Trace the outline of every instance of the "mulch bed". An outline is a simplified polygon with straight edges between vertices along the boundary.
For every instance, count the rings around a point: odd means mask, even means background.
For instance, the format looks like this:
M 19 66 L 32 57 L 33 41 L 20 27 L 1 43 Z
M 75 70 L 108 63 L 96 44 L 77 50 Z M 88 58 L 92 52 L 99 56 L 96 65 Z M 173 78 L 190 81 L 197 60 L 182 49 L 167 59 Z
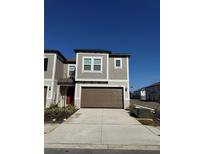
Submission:
M 62 123 L 64 121 L 77 111 L 78 110 L 73 107 L 59 108 L 61 107 L 51 107 L 53 108 L 48 108 L 44 110 L 44 122 L 47 123 Z

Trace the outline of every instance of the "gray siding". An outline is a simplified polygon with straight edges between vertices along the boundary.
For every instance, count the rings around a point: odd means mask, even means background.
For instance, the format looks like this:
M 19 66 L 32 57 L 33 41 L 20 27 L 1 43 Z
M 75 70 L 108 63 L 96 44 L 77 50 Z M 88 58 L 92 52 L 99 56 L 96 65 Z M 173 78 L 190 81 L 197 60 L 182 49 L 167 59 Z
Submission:
M 44 71 L 44 77 L 45 79 L 49 79 L 52 78 L 52 74 L 54 63 L 54 53 L 53 55 L 49 55 L 45 54 L 45 57 L 49 59 L 48 60 L 47 71 Z
M 127 78 L 127 58 L 122 57 L 122 69 L 115 69 L 114 64 L 114 57 L 109 57 L 109 79 L 115 80 L 113 79 L 120 80 L 126 80 Z
M 77 73 L 77 79 L 105 79 L 106 81 L 107 77 L 107 54 L 98 54 L 100 53 L 86 54 L 78 53 L 78 59 L 77 64 L 78 62 L 77 66 L 78 64 Z M 84 72 L 82 72 L 83 62 L 83 56 L 90 57 L 102 57 L 102 65 L 103 65 L 102 69 L 102 73 Z
M 65 78 L 64 73 L 64 65 L 62 61 L 60 60 L 58 59 L 60 58 L 57 58 L 56 67 L 55 79 L 58 80 L 63 78 L 64 76 Z
M 64 78 L 68 78 L 68 64 L 64 64 Z

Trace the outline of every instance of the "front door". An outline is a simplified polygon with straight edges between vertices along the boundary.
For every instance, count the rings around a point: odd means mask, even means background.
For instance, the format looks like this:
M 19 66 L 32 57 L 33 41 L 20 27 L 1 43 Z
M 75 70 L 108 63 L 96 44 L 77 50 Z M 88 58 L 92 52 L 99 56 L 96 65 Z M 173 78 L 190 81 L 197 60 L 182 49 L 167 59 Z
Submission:
M 67 95 L 67 104 L 75 105 L 74 104 L 74 90 L 75 92 L 74 86 L 70 86 L 69 88 L 68 86 Z

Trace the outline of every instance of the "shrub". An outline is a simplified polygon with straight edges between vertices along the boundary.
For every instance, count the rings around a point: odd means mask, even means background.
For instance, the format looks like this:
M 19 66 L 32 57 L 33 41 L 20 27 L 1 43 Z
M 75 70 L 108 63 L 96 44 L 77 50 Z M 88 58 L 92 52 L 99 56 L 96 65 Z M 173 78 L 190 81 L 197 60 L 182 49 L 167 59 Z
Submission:
M 61 122 L 65 119 L 67 118 L 75 112 L 77 110 L 71 105 L 68 106 L 63 108 L 55 106 L 51 106 L 50 108 L 46 108 L 44 111 L 44 121 L 50 122 L 54 119 L 56 119 L 56 122 Z
M 160 118 L 160 110 L 159 109 L 155 109 L 154 112 L 154 118 L 159 120 Z
M 135 106 L 134 104 L 130 104 L 128 108 L 130 116 L 136 117 L 134 116 L 136 116 L 134 112 Z

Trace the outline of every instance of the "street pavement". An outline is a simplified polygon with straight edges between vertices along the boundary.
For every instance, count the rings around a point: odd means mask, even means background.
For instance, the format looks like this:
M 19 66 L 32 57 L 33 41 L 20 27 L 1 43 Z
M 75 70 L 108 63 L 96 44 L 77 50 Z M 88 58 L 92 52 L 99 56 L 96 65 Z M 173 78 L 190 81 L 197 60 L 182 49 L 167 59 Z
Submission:
M 61 149 L 51 148 L 47 148 L 44 150 L 44 154 L 160 154 L 160 151 L 156 150 L 118 150 L 108 149 L 110 150 L 106 149 Z

